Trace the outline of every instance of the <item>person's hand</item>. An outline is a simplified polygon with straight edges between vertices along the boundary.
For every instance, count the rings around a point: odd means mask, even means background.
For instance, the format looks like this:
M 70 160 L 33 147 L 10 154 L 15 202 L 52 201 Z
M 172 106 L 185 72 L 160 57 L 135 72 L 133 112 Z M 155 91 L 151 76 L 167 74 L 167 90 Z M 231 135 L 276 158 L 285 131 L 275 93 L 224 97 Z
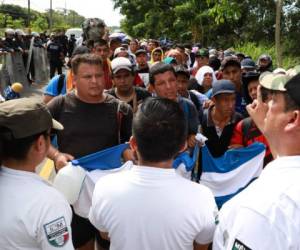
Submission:
M 268 105 L 262 101 L 261 88 L 261 86 L 258 86 L 257 91 L 257 99 L 252 102 L 251 104 L 247 105 L 246 109 L 247 109 L 249 115 L 253 120 L 256 125 L 261 132 L 263 133 L 264 125 L 264 120 L 266 116 L 268 109 Z
M 68 164 L 68 161 L 70 161 L 74 159 L 75 158 L 71 155 L 66 153 L 57 152 L 54 157 L 54 159 L 53 159 L 56 170 L 59 170 Z
M 189 148 L 193 148 L 196 144 L 197 143 L 196 136 L 195 134 L 190 134 L 192 135 L 189 135 L 187 139 L 187 143 Z
M 214 105 L 214 102 L 211 100 L 207 100 L 203 102 L 203 109 L 207 109 Z
M 137 160 L 136 155 L 132 149 L 129 148 L 124 150 L 122 155 L 125 162 L 128 161 L 133 161 L 135 164 Z

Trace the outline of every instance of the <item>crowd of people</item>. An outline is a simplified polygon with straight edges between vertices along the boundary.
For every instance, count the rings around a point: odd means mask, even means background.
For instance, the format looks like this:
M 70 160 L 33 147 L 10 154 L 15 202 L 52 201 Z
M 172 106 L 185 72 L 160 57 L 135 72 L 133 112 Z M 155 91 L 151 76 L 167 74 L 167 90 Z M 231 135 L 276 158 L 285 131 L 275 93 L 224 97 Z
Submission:
M 83 39 L 73 44 L 72 51 L 67 51 L 56 36 L 45 43 L 49 56 L 51 79 L 44 90 L 43 103 L 18 96 L 0 104 L 0 159 L 2 165 L 0 171 L 0 243 L 1 249 L 94 249 L 96 243 L 98 249 L 277 249 L 300 249 L 299 177 L 300 173 L 300 81 L 299 66 L 288 70 L 280 68 L 273 70 L 272 60 L 269 55 L 262 55 L 257 59 L 231 49 L 224 50 L 204 47 L 199 44 L 166 44 L 155 39 L 143 40 L 107 36 L 104 21 L 97 19 L 88 19 L 83 26 Z M 266 147 L 262 174 L 246 188 L 222 205 L 216 203 L 213 192 L 201 182 L 201 168 L 184 178 L 173 168 L 173 161 L 182 151 L 191 154 L 196 147 L 205 145 L 214 158 L 222 157 L 229 150 L 247 147 L 255 142 L 262 143 Z M 44 183 L 34 172 L 36 167 L 47 157 L 52 159 L 58 173 L 71 161 L 123 143 L 130 143 L 122 153 L 127 169 L 100 178 L 86 196 L 84 202 L 91 205 L 86 217 L 77 212 L 75 205 L 70 206 L 60 192 Z M 66 55 L 70 57 L 65 74 L 61 70 L 63 59 Z M 200 133 L 208 139 L 200 143 L 196 136 Z M 202 162 L 200 153 L 196 165 Z M 7 43 L 3 43 L 3 48 L 7 48 Z

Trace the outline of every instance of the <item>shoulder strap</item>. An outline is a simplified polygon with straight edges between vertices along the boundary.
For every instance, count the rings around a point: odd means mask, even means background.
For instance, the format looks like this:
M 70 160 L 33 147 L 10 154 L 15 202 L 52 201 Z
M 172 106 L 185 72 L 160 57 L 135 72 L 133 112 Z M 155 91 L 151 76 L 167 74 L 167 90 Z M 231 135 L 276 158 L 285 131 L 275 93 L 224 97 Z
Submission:
M 200 104 L 198 99 L 196 95 L 191 91 L 189 91 L 189 92 L 191 99 L 191 100 L 196 107 L 196 108 L 198 112 L 200 108 Z
M 118 135 L 119 145 L 121 142 L 121 128 L 123 116 L 128 114 L 129 110 L 128 111 L 128 106 L 124 105 L 125 103 L 119 100 L 118 99 L 117 108 L 117 114 L 116 112 L 117 120 L 118 131 Z
M 190 116 L 189 115 L 190 111 L 189 113 L 189 106 L 187 102 L 182 98 L 181 101 L 183 105 L 183 109 L 186 120 L 188 120 Z
M 61 73 L 58 79 L 58 81 L 57 90 L 58 94 L 61 94 L 62 89 L 63 89 L 65 77 L 65 74 L 62 73 L 62 75 Z
M 248 134 L 251 127 L 252 120 L 249 118 L 247 118 L 243 120 L 242 123 L 242 127 L 243 143 L 245 145 L 247 145 Z

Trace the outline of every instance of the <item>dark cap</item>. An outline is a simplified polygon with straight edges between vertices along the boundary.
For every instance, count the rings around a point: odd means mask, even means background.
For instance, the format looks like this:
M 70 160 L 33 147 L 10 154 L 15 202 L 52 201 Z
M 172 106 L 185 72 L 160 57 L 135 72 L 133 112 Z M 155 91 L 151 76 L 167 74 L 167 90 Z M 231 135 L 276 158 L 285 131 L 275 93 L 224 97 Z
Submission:
M 207 49 L 203 48 L 201 49 L 200 49 L 195 53 L 195 57 L 209 57 L 209 51 Z
M 226 67 L 231 66 L 236 66 L 240 68 L 241 68 L 241 64 L 236 56 L 229 56 L 225 58 L 224 58 L 221 64 L 221 70 L 224 70 Z
M 183 65 L 179 65 L 175 67 L 175 71 L 176 75 L 181 74 L 185 75 L 188 79 L 190 78 L 190 74 L 188 70 L 189 69 L 186 69 Z
M 141 54 L 143 54 L 147 55 L 147 54 L 146 50 L 142 49 L 140 49 L 135 52 L 135 56 L 137 56 Z
M 242 75 L 242 79 L 244 84 L 248 85 L 248 83 L 254 80 L 259 80 L 260 74 L 259 72 L 251 71 L 249 72 L 247 72 Z
M 53 129 L 62 130 L 63 127 L 60 123 L 53 119 L 46 105 L 32 98 L 21 98 L 19 99 L 11 100 L 0 104 L 0 126 L 8 129 L 15 140 L 16 139 L 23 138 L 38 134 L 53 128 Z
M 213 97 L 220 94 L 226 93 L 231 94 L 236 92 L 235 85 L 229 80 L 221 79 L 223 80 L 219 80 L 213 83 L 212 90 L 212 97 Z
M 255 63 L 252 59 L 248 58 L 246 58 L 242 60 L 241 63 L 241 68 L 244 69 L 244 68 L 247 69 L 254 69 L 256 68 L 256 64 Z

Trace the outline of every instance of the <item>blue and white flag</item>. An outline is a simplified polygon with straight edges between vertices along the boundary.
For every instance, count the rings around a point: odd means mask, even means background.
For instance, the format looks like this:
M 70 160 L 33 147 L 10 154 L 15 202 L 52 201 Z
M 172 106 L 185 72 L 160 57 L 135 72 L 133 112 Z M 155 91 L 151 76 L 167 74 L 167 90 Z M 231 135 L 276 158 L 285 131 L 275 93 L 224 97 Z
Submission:
M 223 156 L 216 158 L 212 157 L 206 145 L 202 149 L 202 174 L 200 179 L 200 183 L 210 188 L 214 195 L 219 208 L 227 201 L 246 187 L 256 178 L 259 176 L 263 168 L 263 161 L 265 154 L 265 145 L 257 142 L 245 148 L 233 149 L 227 151 Z
M 129 148 L 129 144 L 121 144 L 116 146 L 105 149 L 92 154 L 87 155 L 83 157 L 73 160 L 72 161 L 72 165 L 75 166 L 80 166 L 86 170 L 88 171 L 97 170 L 95 169 L 102 170 L 108 170 L 118 168 L 122 166 L 122 154 L 125 149 Z

